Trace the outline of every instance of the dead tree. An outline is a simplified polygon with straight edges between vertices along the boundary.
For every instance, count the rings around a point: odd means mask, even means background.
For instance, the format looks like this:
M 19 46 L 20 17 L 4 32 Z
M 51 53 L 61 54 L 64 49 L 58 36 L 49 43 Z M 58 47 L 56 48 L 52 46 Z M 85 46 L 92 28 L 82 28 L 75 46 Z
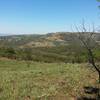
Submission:
M 89 29 L 87 29 L 85 24 L 84 21 L 83 22 L 80 27 L 75 26 L 75 27 L 77 31 L 77 36 L 80 41 L 82 46 L 84 46 L 85 50 L 86 49 L 89 62 L 94 68 L 97 72 L 98 74 L 98 80 L 100 84 L 100 65 L 97 65 L 96 61 L 95 60 L 94 54 L 94 50 L 97 46 L 98 45 L 95 38 L 96 33 L 94 28 L 94 24 L 91 31 L 90 27 Z

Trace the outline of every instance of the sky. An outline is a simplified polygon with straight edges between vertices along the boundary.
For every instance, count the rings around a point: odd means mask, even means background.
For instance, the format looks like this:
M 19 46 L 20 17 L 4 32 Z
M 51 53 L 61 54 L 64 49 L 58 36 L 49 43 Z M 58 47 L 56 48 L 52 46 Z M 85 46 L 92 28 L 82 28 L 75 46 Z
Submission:
M 19 34 L 42 34 L 52 32 L 60 32 L 71 31 L 71 26 L 74 24 L 80 24 L 82 20 L 83 19 L 84 19 L 86 23 L 94 23 L 97 27 L 100 23 L 100 10 L 98 7 L 99 3 L 95 0 L 0 0 L 0 33 L 4 33 Z

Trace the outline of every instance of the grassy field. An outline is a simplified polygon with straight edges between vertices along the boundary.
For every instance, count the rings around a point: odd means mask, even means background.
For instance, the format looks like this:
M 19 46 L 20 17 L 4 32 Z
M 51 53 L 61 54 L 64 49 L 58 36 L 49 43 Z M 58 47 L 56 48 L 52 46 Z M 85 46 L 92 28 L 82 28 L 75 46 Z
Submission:
M 88 86 L 96 84 L 97 80 L 97 78 L 96 73 L 88 67 L 86 67 L 86 64 L 73 64 L 55 63 L 43 63 L 31 62 L 31 64 L 29 68 L 26 63 L 23 61 L 19 61 L 4 59 L 0 59 L 0 100 L 75 100 L 76 97 L 82 94 L 82 90 L 84 86 Z

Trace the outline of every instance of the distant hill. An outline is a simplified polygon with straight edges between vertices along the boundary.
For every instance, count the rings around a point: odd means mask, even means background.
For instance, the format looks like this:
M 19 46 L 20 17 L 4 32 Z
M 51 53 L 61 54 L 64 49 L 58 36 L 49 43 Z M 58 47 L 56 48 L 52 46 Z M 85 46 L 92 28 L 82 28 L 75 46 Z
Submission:
M 47 63 L 56 62 L 72 63 L 76 62 L 78 63 L 83 62 L 87 62 L 87 56 L 86 51 L 83 47 L 79 45 L 80 43 L 80 41 L 76 38 L 76 34 L 78 33 L 61 32 L 56 32 L 58 33 L 50 33 L 43 35 L 39 35 L 35 34 L 31 35 L 14 35 L 4 36 L 0 36 L 0 57 L 6 57 L 11 59 L 26 60 L 27 55 L 28 53 L 28 57 L 33 60 L 33 61 L 42 62 L 49 62 Z M 100 46 L 98 46 L 95 50 L 95 57 L 97 61 L 100 61 Z M 100 43 L 100 34 L 98 33 L 96 33 L 95 36 L 96 41 Z M 30 58 L 30 54 L 32 57 Z
M 70 41 L 73 41 L 74 42 L 73 38 L 75 37 L 77 33 L 63 32 L 59 32 L 55 33 L 50 33 L 43 35 L 35 35 L 37 34 L 33 35 L 35 34 L 31 35 L 1 35 L 0 38 L 0 46 L 4 46 L 17 47 L 21 48 L 28 47 L 48 47 L 61 46 L 65 46 L 70 44 Z M 95 36 L 96 41 L 100 42 L 100 33 L 96 33 Z

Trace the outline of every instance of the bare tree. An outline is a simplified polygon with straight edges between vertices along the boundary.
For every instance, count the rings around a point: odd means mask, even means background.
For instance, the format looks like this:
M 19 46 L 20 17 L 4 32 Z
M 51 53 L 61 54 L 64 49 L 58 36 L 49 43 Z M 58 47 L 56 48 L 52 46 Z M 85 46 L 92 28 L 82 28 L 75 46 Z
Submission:
M 95 29 L 93 24 L 92 29 L 92 31 L 90 26 L 89 29 L 87 29 L 85 24 L 84 21 L 83 21 L 81 25 L 80 26 L 80 27 L 75 26 L 75 27 L 77 31 L 77 36 L 80 41 L 82 46 L 84 46 L 85 50 L 86 49 L 89 62 L 95 69 L 97 72 L 99 77 L 98 80 L 100 84 L 100 65 L 97 64 L 94 56 L 94 51 L 96 48 L 98 44 L 97 43 L 95 38 L 96 34 Z

